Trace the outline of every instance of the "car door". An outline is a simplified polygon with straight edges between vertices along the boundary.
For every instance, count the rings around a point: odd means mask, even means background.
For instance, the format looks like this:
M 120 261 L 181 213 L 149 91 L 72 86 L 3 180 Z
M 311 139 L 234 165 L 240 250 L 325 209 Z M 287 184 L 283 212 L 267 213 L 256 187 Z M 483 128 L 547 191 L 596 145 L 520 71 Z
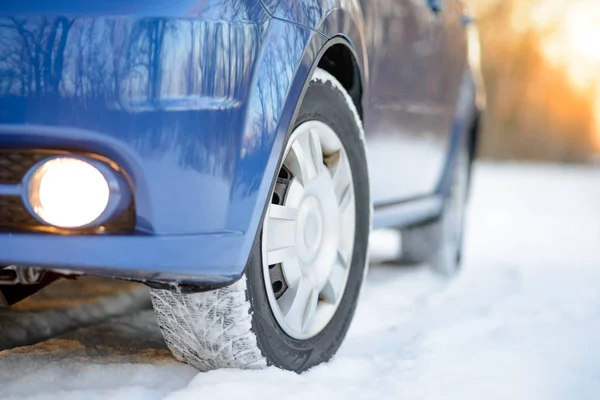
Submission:
M 466 61 L 464 35 L 460 22 L 462 6 L 459 0 L 444 0 L 441 11 L 436 12 L 435 7 L 443 0 L 362 0 L 363 12 L 365 16 L 370 75 L 370 83 L 365 104 L 365 129 L 367 133 L 368 153 L 373 201 L 376 205 L 403 201 L 433 193 L 444 170 L 455 112 L 455 106 Z

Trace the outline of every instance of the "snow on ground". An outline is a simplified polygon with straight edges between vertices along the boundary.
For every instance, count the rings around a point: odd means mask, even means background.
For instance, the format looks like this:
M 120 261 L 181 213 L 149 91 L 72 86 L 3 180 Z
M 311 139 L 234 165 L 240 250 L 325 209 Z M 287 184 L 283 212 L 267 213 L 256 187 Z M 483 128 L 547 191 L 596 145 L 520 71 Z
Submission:
M 479 164 L 476 171 L 467 231 L 464 270 L 460 277 L 448 283 L 431 274 L 426 268 L 373 265 L 354 323 L 336 359 L 300 375 L 271 368 L 263 371 L 224 370 L 198 374 L 191 368 L 173 361 L 161 340 L 152 311 L 139 311 L 63 334 L 54 339 L 0 353 L 1 398 L 122 399 L 206 399 L 242 397 L 246 399 L 462 399 L 600 399 L 600 171 L 594 168 L 507 164 Z M 376 243 L 381 260 L 390 243 Z
M 93 276 L 85 276 L 75 280 L 60 280 L 43 290 L 9 308 L 0 308 L 0 350 L 37 343 L 42 340 L 51 338 L 83 325 L 93 324 L 114 316 L 151 306 L 147 289 L 143 286 L 124 281 L 111 280 Z

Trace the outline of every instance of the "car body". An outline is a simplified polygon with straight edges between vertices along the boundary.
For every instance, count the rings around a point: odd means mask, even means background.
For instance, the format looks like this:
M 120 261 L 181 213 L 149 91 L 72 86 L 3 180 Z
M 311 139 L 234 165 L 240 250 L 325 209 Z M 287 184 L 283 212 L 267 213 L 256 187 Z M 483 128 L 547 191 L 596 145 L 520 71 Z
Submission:
M 201 291 L 234 283 L 243 273 L 253 247 L 296 106 L 317 65 L 331 72 L 348 90 L 364 122 L 371 186 L 371 193 L 374 227 L 407 226 L 437 216 L 443 206 L 443 193 L 459 142 L 476 142 L 475 122 L 484 105 L 477 63 L 469 60 L 469 46 L 476 46 L 474 36 L 466 34 L 471 24 L 460 0 L 445 0 L 440 11 L 438 1 L 426 0 L 202 0 L 147 1 L 127 0 L 66 0 L 56 1 L 28 0 L 0 4 L 0 145 L 3 168 L 11 170 L 15 157 L 25 158 L 23 169 L 31 168 L 36 159 L 29 152 L 44 154 L 72 154 L 109 160 L 127 180 L 132 196 L 128 218 L 116 229 L 78 230 L 43 229 L 40 224 L 15 217 L 29 211 L 23 203 L 0 215 L 0 264 L 30 266 L 81 273 L 92 273 L 142 281 L 155 286 L 177 285 Z M 0 202 L 19 201 L 25 173 L 19 182 L 0 182 Z

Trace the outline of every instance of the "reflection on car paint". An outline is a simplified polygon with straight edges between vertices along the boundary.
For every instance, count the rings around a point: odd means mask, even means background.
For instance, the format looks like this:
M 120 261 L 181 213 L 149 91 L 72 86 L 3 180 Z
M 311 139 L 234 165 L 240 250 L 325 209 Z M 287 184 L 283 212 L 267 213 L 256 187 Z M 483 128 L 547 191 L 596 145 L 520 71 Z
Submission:
M 390 171 L 390 179 L 373 179 L 374 202 L 391 202 L 436 189 L 452 142 L 464 128 L 463 108 L 456 108 L 465 61 L 465 44 L 458 0 L 448 0 L 443 13 L 437 17 L 428 9 L 426 0 L 303 0 L 223 0 L 159 2 L 70 0 L 59 2 L 32 0 L 26 3 L 6 2 L 0 5 L 0 145 L 4 147 L 37 147 L 95 152 L 114 160 L 126 170 L 135 188 L 135 206 L 138 232 L 173 238 L 194 236 L 199 244 L 171 254 L 172 274 L 214 275 L 218 264 L 221 276 L 239 277 L 249 254 L 288 129 L 311 68 L 327 39 L 341 33 L 354 48 L 363 78 L 362 108 L 373 171 Z M 390 143 L 387 152 L 409 143 L 421 148 L 426 168 L 411 168 L 409 157 L 396 157 L 393 167 L 384 162 L 389 154 L 378 154 L 378 143 Z M 202 258 L 211 243 L 216 250 L 223 242 L 219 235 L 238 235 L 240 244 L 213 261 Z M 10 249 L 12 255 L 36 242 L 27 235 L 8 238 L 0 233 L 0 255 Z M 84 268 L 116 267 L 119 263 L 107 255 L 89 261 L 82 255 L 75 259 Z M 155 261 L 142 256 L 127 267 L 131 270 L 153 270 L 152 264 L 168 265 L 166 260 Z M 49 264 L 60 261 L 60 251 L 68 249 L 68 244 L 55 245 L 57 253 L 42 259 Z M 403 180 L 394 170 L 411 171 L 410 179 Z M 34 264 L 41 258 L 28 254 L 27 263 Z M 130 247 L 143 253 L 144 246 L 132 243 Z M 80 238 L 91 249 L 95 244 Z

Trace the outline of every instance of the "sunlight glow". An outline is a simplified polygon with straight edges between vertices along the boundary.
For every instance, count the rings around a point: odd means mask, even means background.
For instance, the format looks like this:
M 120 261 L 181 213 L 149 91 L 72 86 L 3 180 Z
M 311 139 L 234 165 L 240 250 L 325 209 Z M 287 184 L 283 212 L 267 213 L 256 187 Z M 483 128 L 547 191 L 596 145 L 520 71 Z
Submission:
M 512 21 L 513 28 L 518 32 L 520 27 L 529 25 L 523 21 L 529 21 L 542 36 L 542 50 L 550 65 L 563 69 L 572 83 L 574 88 L 579 91 L 581 95 L 589 98 L 595 110 L 595 120 L 598 150 L 600 147 L 600 0 L 534 0 L 515 2 L 515 8 Z
M 549 60 L 555 64 L 564 66 L 573 82 L 580 89 L 587 89 L 598 84 L 600 67 L 600 17 L 600 3 L 594 0 L 581 0 L 572 2 L 560 2 L 565 5 L 555 15 L 558 20 L 557 27 L 548 34 L 543 44 L 543 49 Z
M 600 148 L 600 2 L 593 0 L 580 0 L 569 5 L 565 11 L 563 22 L 559 26 L 558 31 L 547 39 L 544 49 L 550 60 L 564 66 L 575 87 L 589 95 L 595 109 L 596 141 L 598 148 Z

